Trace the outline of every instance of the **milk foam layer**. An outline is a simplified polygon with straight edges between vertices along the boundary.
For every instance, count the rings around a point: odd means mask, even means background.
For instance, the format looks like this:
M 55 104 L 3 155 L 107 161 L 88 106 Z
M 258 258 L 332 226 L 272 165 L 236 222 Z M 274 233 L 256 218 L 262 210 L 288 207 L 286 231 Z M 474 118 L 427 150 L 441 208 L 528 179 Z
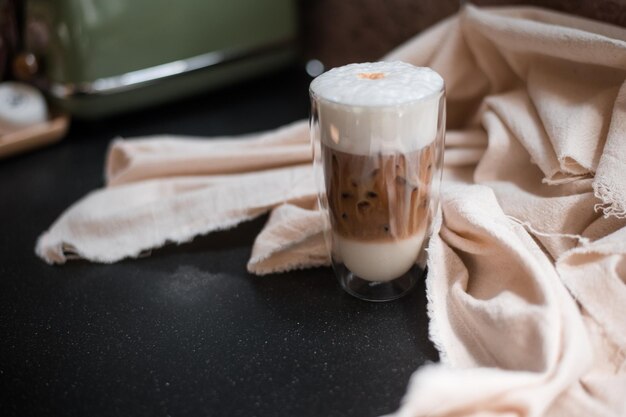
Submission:
M 440 103 L 444 87 L 443 79 L 434 71 L 428 68 L 418 67 L 402 62 L 378 62 L 374 63 L 353 64 L 331 70 L 315 79 L 311 84 L 311 91 L 318 100 L 317 114 L 320 120 L 322 142 L 331 147 L 344 152 L 363 155 L 401 153 L 411 152 L 423 148 L 435 140 L 437 134 Z
M 376 282 L 386 282 L 398 278 L 409 271 L 416 261 L 424 240 L 424 228 L 422 231 L 408 238 L 391 241 L 362 241 L 344 238 L 337 234 L 334 235 L 334 250 L 339 260 L 353 273 L 364 280 Z
M 311 90 L 320 98 L 339 104 L 351 106 L 393 106 L 405 104 L 422 99 L 440 92 L 443 88 L 444 82 L 438 73 L 427 67 L 418 67 L 400 61 L 382 62 L 352 64 L 332 69 L 316 78 L 311 84 Z

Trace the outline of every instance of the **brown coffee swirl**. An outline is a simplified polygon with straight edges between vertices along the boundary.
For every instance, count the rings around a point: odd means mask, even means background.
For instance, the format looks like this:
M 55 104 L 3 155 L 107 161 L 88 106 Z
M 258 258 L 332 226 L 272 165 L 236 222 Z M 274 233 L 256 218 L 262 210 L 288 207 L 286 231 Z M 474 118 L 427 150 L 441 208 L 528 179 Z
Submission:
M 428 209 L 430 197 L 430 187 L 435 157 L 435 143 L 424 148 L 410 153 L 359 155 L 342 152 L 325 145 L 322 146 L 325 181 L 332 229 L 344 237 L 360 240 L 392 240 L 406 238 L 419 232 L 428 224 Z

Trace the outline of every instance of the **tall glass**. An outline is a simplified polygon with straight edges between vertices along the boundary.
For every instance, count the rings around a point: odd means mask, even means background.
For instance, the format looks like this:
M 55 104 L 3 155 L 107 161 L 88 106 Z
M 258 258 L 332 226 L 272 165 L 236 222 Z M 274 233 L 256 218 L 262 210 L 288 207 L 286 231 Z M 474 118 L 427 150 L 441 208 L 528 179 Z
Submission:
M 371 301 L 389 301 L 405 295 L 425 273 L 426 259 L 425 249 L 432 231 L 433 218 L 438 209 L 445 130 L 445 89 L 443 79 L 434 71 L 399 62 L 380 62 L 350 65 L 334 69 L 315 79 L 310 87 L 311 107 L 310 125 L 315 175 L 319 193 L 319 203 L 325 223 L 325 240 L 331 256 L 333 267 L 341 285 L 347 292 L 358 298 Z

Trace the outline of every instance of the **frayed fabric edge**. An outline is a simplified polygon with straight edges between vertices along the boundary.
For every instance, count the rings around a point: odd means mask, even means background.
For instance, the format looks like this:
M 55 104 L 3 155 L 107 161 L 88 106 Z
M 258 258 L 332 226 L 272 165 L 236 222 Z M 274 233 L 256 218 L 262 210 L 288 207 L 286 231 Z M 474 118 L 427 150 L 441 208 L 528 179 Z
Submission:
M 602 201 L 602 203 L 598 203 L 594 205 L 594 210 L 597 212 L 601 211 L 604 218 L 613 217 L 620 219 L 626 219 L 626 204 L 620 201 L 618 201 L 614 194 L 606 184 L 595 182 L 592 185 L 594 192 L 594 196 Z
M 125 259 L 133 259 L 142 257 L 148 251 L 161 248 L 168 244 L 176 244 L 178 245 L 190 242 L 196 237 L 205 235 L 215 232 L 230 229 L 246 221 L 252 220 L 264 214 L 267 210 L 261 212 L 234 218 L 222 223 L 218 226 L 214 224 L 210 225 L 202 230 L 189 236 L 182 237 L 175 239 L 165 237 L 149 247 L 140 248 L 125 255 L 121 256 L 113 256 L 111 258 L 87 255 L 70 243 L 60 240 L 53 243 L 49 242 L 50 236 L 50 231 L 44 232 L 38 239 L 35 248 L 35 254 L 40 258 L 50 265 L 59 264 L 63 264 L 68 260 L 82 259 L 94 262 L 109 264 Z
M 304 235 L 300 240 L 281 245 L 269 252 L 262 255 L 258 255 L 250 258 L 247 265 L 248 272 L 259 276 L 289 271 L 296 269 L 305 269 L 311 267 L 330 266 L 331 264 L 329 258 L 319 259 L 310 258 L 309 263 L 305 265 L 297 262 L 284 264 L 274 268 L 263 267 L 264 263 L 276 254 L 293 248 L 303 244 L 312 239 L 316 238 L 323 231 L 317 230 Z
M 282 273 L 290 271 L 303 270 L 321 267 L 330 267 L 330 262 L 328 259 L 308 259 L 308 263 L 294 262 L 286 263 L 276 268 L 269 268 L 263 267 L 263 262 L 249 266 L 248 267 L 248 272 L 260 277 L 269 275 Z
M 575 234 L 560 233 L 552 232 L 545 232 L 538 230 L 532 226 L 529 222 L 521 220 L 513 216 L 507 215 L 506 217 L 510 220 L 517 224 L 522 226 L 530 232 L 535 235 L 545 237 L 554 237 L 570 239 L 577 240 L 581 245 L 585 246 L 589 244 L 590 242 L 589 238 Z
M 433 344 L 439 355 L 439 359 L 441 363 L 445 364 L 449 363 L 449 359 L 447 351 L 444 346 L 434 308 L 435 301 L 432 295 L 434 278 L 432 272 L 430 258 L 431 250 L 434 240 L 431 236 L 428 246 L 426 250 L 428 255 L 427 260 L 428 271 L 425 282 L 426 286 L 427 316 L 429 320 L 428 333 L 429 339 Z M 443 221 L 441 208 L 439 210 L 435 218 L 432 236 L 438 235 Z

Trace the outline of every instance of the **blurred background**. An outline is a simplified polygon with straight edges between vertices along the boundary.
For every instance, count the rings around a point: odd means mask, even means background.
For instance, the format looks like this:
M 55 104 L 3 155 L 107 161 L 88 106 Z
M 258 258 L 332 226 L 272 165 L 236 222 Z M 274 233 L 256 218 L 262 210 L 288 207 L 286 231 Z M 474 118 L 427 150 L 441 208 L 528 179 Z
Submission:
M 312 78 L 330 68 L 348 63 L 377 60 L 390 50 L 434 24 L 458 11 L 464 1 L 452 0 L 181 0 L 174 2 L 163 0 L 0 0 L 0 157 L 60 139 L 66 133 L 70 119 L 103 119 L 217 89 L 289 67 L 299 67 Z M 473 4 L 485 6 L 510 4 L 540 6 L 622 26 L 626 25 L 626 0 L 530 0 L 526 1 L 474 0 Z

